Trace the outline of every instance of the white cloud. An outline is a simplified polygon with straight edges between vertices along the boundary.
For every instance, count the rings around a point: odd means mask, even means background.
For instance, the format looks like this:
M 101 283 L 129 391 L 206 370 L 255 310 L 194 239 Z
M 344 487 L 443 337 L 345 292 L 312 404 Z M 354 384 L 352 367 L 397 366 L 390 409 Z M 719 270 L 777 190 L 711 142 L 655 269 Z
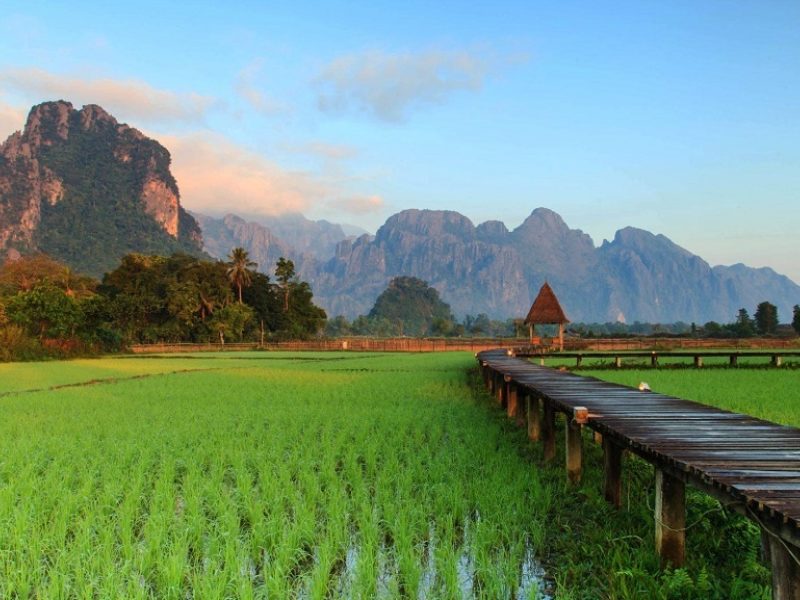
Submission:
M 217 102 L 214 98 L 194 93 L 178 93 L 155 88 L 145 82 L 134 80 L 117 80 L 109 78 L 86 79 L 55 74 L 35 68 L 0 69 L 0 85 L 13 90 L 34 102 L 63 99 L 78 104 L 98 104 L 119 118 L 149 123 L 168 122 L 200 122 Z
M 318 87 L 318 105 L 321 110 L 331 113 L 344 113 L 351 112 L 364 113 L 386 121 L 402 121 L 410 110 L 418 106 L 441 104 L 452 94 L 459 91 L 474 91 L 481 88 L 495 61 L 468 51 L 455 52 L 433 51 L 418 53 L 387 54 L 378 50 L 336 58 L 322 69 L 315 82 Z
M 384 201 L 380 196 L 374 195 L 369 196 L 360 196 L 337 198 L 329 203 L 332 208 L 349 213 L 355 214 L 372 213 L 382 211 L 385 207 Z
M 237 93 L 249 103 L 251 107 L 259 113 L 265 116 L 272 116 L 287 112 L 288 108 L 284 105 L 265 92 L 261 91 L 257 86 L 256 82 L 263 69 L 263 61 L 259 60 L 253 62 L 244 68 L 238 73 L 235 84 L 235 89 Z

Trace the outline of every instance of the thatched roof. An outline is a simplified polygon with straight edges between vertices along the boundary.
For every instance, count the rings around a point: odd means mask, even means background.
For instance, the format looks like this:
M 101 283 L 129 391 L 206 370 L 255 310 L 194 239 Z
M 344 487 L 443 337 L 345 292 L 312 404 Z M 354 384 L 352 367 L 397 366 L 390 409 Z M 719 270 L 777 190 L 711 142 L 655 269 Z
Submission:
M 554 293 L 547 282 L 545 282 L 534 301 L 528 314 L 525 320 L 525 324 L 565 324 L 569 322 Z

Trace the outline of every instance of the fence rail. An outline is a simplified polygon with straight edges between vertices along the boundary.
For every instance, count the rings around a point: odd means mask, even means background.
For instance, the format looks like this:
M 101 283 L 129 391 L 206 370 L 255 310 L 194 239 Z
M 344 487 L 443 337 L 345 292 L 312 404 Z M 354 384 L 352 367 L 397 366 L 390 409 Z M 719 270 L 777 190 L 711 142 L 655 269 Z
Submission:
M 236 351 L 262 349 L 294 351 L 298 350 L 317 351 L 334 351 L 339 350 L 364 351 L 411 352 L 461 351 L 478 352 L 498 348 L 515 348 L 517 352 L 544 353 L 562 355 L 548 346 L 529 347 L 527 338 L 385 338 L 344 337 L 340 338 L 267 342 L 262 344 L 256 342 L 238 343 L 169 343 L 131 344 L 129 348 L 132 353 L 154 353 L 220 351 Z M 800 351 L 800 339 L 753 338 L 741 340 L 722 339 L 652 338 L 566 340 L 565 351 L 626 351 L 686 349 L 734 349 L 738 350 L 757 349 L 780 349 Z

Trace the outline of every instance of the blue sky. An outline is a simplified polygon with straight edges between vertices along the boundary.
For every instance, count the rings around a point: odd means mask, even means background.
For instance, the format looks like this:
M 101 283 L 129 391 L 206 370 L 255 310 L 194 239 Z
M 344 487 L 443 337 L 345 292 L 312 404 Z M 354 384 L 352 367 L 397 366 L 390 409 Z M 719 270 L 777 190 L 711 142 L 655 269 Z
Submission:
M 496 218 L 515 228 L 537 206 L 558 211 L 569 225 L 589 233 L 598 245 L 626 225 L 661 233 L 712 263 L 770 266 L 800 282 L 800 58 L 800 1 L 784 1 L 532 2 L 281 2 L 107 3 L 5 2 L 0 21 L 0 138 L 21 127 L 30 105 L 53 98 L 101 105 L 118 118 L 161 140 L 171 151 L 184 206 L 209 213 L 271 214 L 292 211 L 375 230 L 391 214 L 405 208 L 457 209 L 477 223 Z

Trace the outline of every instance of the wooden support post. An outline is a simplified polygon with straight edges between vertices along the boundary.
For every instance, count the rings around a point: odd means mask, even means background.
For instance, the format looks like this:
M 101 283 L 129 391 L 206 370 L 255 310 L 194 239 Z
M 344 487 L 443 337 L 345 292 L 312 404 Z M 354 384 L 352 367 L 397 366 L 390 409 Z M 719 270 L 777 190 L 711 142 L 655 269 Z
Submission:
M 605 478 L 604 495 L 607 501 L 617 508 L 621 507 L 621 470 L 622 448 L 606 436 L 603 440 L 604 464 L 604 474 Z
M 614 360 L 615 360 L 615 367 L 617 368 L 621 368 L 622 364 L 622 359 L 620 356 L 616 356 Z
M 487 382 L 488 391 L 490 395 L 495 395 L 495 381 L 496 375 L 494 371 L 489 370 L 487 377 Z
M 526 399 L 528 436 L 531 441 L 539 441 L 541 434 L 541 399 L 528 395 Z
M 685 486 L 684 482 L 656 467 L 655 472 L 656 485 L 655 494 L 655 538 L 656 552 L 660 555 L 662 569 L 669 565 L 675 568 L 683 567 L 685 555 Z
M 503 407 L 505 407 L 506 393 L 506 388 L 503 376 L 497 373 L 495 380 L 496 394 L 497 398 L 497 402 Z
M 581 478 L 582 462 L 582 426 L 573 418 L 568 417 L 565 429 L 566 437 L 566 467 L 568 479 L 570 483 L 575 484 L 579 483 Z
M 762 527 L 760 529 L 760 550 L 762 563 L 765 565 L 770 565 L 771 563 L 770 538 L 772 537 L 770 533 Z
M 773 587 L 772 596 L 774 600 L 800 600 L 800 567 L 797 562 L 800 557 L 800 548 L 789 546 L 773 535 L 769 535 L 769 553 L 771 558 Z
M 697 368 L 702 368 L 703 364 L 703 357 L 699 355 L 695 355 L 694 358 L 694 366 Z
M 543 458 L 546 462 L 552 460 L 555 456 L 555 413 L 551 405 L 545 401 L 543 411 L 542 433 L 543 449 Z
M 518 393 L 517 386 L 511 381 L 509 381 L 510 377 L 507 376 L 506 382 L 507 390 L 507 413 L 508 417 L 514 419 L 517 417 L 518 405 Z

